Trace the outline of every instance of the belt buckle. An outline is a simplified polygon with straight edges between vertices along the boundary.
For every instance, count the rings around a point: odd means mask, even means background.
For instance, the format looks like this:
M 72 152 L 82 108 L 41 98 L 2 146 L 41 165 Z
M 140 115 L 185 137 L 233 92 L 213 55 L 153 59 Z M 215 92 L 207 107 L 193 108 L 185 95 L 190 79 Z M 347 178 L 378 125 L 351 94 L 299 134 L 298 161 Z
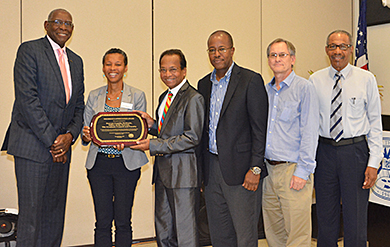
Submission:
M 114 154 L 107 154 L 107 157 L 110 158 L 115 158 L 117 156 Z

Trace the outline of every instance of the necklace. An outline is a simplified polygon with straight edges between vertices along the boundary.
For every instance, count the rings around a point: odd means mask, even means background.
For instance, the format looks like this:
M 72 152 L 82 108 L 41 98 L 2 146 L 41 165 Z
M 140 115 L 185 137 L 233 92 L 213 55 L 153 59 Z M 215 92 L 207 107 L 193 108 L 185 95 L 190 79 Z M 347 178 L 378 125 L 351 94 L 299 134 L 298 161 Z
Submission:
M 121 95 L 122 93 L 123 95 L 123 91 L 122 89 L 118 97 L 117 98 L 112 100 L 109 96 L 108 98 L 108 92 L 106 89 L 106 96 L 109 101 L 114 101 L 119 100 L 119 99 Z

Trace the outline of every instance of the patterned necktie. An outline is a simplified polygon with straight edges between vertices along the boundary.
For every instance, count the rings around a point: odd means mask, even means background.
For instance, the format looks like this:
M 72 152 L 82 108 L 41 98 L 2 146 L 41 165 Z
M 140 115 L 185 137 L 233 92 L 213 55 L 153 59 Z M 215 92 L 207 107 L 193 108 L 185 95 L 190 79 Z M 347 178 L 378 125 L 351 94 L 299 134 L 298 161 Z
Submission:
M 159 123 L 158 128 L 158 133 L 162 132 L 161 131 L 161 128 L 163 123 L 165 119 L 166 114 L 170 106 L 171 102 L 171 100 L 173 96 L 172 92 L 169 92 L 168 96 L 164 109 L 163 114 Z
M 336 76 L 336 81 L 333 87 L 332 94 L 330 122 L 330 135 L 337 143 L 343 136 L 342 115 L 342 99 L 341 95 L 342 91 L 341 83 L 339 83 L 341 78 L 341 74 L 337 73 L 336 72 L 335 78 Z
M 68 81 L 68 75 L 66 70 L 65 61 L 64 53 L 62 49 L 60 48 L 58 49 L 57 49 L 59 57 L 59 64 L 62 76 L 63 79 L 66 96 L 66 103 L 68 103 L 70 98 L 70 89 Z

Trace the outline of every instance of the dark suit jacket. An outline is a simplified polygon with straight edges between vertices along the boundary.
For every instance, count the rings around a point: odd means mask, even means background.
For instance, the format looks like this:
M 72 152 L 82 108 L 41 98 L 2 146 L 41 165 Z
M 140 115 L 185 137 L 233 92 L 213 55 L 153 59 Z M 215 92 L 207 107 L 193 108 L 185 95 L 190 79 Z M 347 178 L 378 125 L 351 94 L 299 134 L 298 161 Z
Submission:
M 149 133 L 158 137 L 150 140 L 150 154 L 156 156 L 153 175 L 153 184 L 158 174 L 165 187 L 170 188 L 183 188 L 198 187 L 200 181 L 199 170 L 196 159 L 195 150 L 199 143 L 202 135 L 204 116 L 204 98 L 187 82 L 181 88 L 175 97 L 166 115 L 160 134 L 157 133 L 158 107 L 156 111 L 157 120 Z M 165 91 L 159 98 L 159 106 L 164 98 L 168 91 Z
M 267 173 L 264 163 L 264 155 L 266 139 L 267 122 L 268 114 L 268 99 L 261 75 L 250 70 L 234 65 L 222 107 L 216 133 L 218 154 L 222 175 L 225 181 L 229 185 L 239 185 L 243 183 L 246 174 L 252 166 L 257 166 L 262 169 L 261 178 L 265 177 Z M 205 127 L 203 132 L 202 143 L 199 154 L 204 172 L 204 182 L 207 186 L 209 171 L 209 162 L 208 155 L 204 155 L 209 150 L 209 119 L 210 103 L 212 83 L 208 74 L 198 82 L 198 89 L 205 99 L 206 110 L 205 113 Z
M 21 44 L 18 50 L 14 68 L 15 101 L 14 103 L 11 122 L 3 146 L 2 150 L 8 150 L 8 154 L 38 162 L 45 162 L 52 158 L 49 150 L 58 135 L 70 132 L 76 140 L 82 128 L 84 104 L 84 86 L 83 63 L 81 58 L 68 48 L 66 49 L 70 68 L 72 83 L 72 95 L 67 105 L 64 85 L 59 66 L 52 48 L 48 39 L 45 37 L 37 40 L 29 41 Z

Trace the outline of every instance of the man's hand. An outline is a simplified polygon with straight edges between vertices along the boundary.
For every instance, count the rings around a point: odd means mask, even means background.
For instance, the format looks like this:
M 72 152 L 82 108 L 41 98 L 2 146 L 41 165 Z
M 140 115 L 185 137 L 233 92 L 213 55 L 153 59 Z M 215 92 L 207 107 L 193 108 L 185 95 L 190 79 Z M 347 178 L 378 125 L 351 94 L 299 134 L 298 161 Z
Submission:
M 293 175 L 290 183 L 290 189 L 293 189 L 298 191 L 304 188 L 305 185 L 307 181 L 303 179 Z
M 151 128 L 152 127 L 154 123 L 154 119 L 148 114 L 145 112 L 137 110 L 134 110 L 134 112 L 136 112 L 142 115 L 140 116 L 145 119 L 147 121 L 148 127 L 149 128 Z
M 260 179 L 260 174 L 255 176 L 251 170 L 249 170 L 246 175 L 245 178 L 244 183 L 242 185 L 244 188 L 250 191 L 255 191 L 257 190 Z
M 143 139 L 145 140 L 136 141 L 137 145 L 130 146 L 130 148 L 140 150 L 145 151 L 149 150 L 150 140 L 148 139 Z
M 71 133 L 67 133 L 65 134 L 59 135 L 54 142 L 51 147 L 51 152 L 53 156 L 54 157 L 56 158 L 65 155 L 68 151 L 69 149 L 73 139 L 73 137 Z
M 66 163 L 67 159 L 67 155 L 59 156 L 60 157 L 55 157 L 53 153 L 52 152 L 53 162 L 56 163 L 64 163 L 62 164 Z
M 377 169 L 372 167 L 367 167 L 365 173 L 365 178 L 362 189 L 369 189 L 374 186 L 375 183 L 377 178 Z

